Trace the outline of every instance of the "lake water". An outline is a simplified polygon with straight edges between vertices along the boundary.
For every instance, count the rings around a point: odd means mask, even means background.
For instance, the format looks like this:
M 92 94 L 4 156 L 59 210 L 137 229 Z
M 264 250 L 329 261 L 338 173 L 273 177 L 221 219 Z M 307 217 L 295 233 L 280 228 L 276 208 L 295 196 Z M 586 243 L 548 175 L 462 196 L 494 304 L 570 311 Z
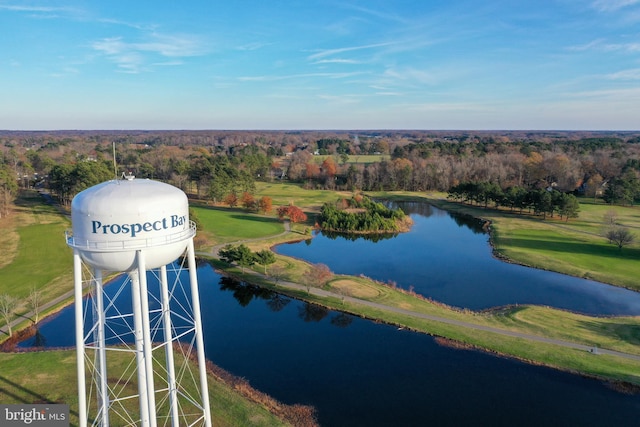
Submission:
M 321 426 L 405 427 L 430 425 L 445 426 L 604 426 L 634 426 L 640 411 L 640 396 L 620 394 L 597 381 L 476 351 L 458 350 L 441 346 L 430 336 L 406 331 L 328 310 L 222 277 L 206 264 L 198 269 L 207 358 L 232 373 L 248 380 L 253 386 L 283 402 L 309 404 L 316 407 Z M 42 324 L 40 330 L 47 346 L 74 346 L 73 307 L 68 307 L 56 317 Z M 116 292 L 118 282 L 107 287 L 107 292 Z M 156 285 L 149 283 L 153 293 Z M 22 346 L 34 344 L 32 340 Z
M 441 346 L 430 336 L 406 331 L 328 310 L 222 277 L 208 265 L 201 265 L 198 270 L 207 358 L 235 375 L 245 378 L 256 388 L 283 402 L 309 404 L 316 407 L 321 425 L 382 427 L 391 426 L 566 426 L 636 426 L 640 410 L 640 396 L 622 394 L 597 381 L 476 351 L 459 350 Z M 416 240 L 410 247 L 421 254 L 412 266 L 420 269 L 438 254 L 450 254 L 459 260 L 452 264 L 453 271 L 468 269 L 479 264 L 468 261 L 464 247 L 474 245 L 478 251 L 488 252 L 487 238 L 476 225 L 464 225 L 466 219 L 450 217 L 441 211 L 432 211 L 430 216 L 415 214 L 430 221 L 439 220 L 439 225 L 425 225 L 417 218 L 415 230 L 430 226 L 429 240 L 438 235 L 449 238 L 445 230 L 453 231 L 462 248 L 438 250 L 423 246 L 425 237 Z M 40 326 L 40 339 L 48 346 L 74 346 L 74 307 L 69 307 Z M 483 282 L 478 279 L 484 272 L 463 273 L 478 289 L 478 297 L 484 297 Z M 106 288 L 108 293 L 118 290 L 118 280 Z M 433 288 L 440 289 L 458 285 L 448 281 Z M 308 247 L 316 248 L 323 237 L 319 235 Z M 149 280 L 150 292 L 157 292 L 157 283 Z M 421 283 L 392 276 L 399 283 Z M 496 305 L 489 297 L 480 307 Z M 368 256 L 370 252 L 360 249 L 351 253 Z M 485 254 L 479 265 L 493 259 Z M 521 271 L 537 274 L 535 270 L 519 267 Z M 612 310 L 609 301 L 603 311 Z M 33 339 L 21 345 L 33 345 Z M 575 279 L 581 284 L 591 282 Z M 408 267 L 396 271 L 411 271 Z M 448 290 L 443 295 L 456 293 Z M 552 293 L 563 295 L 568 291 Z
M 406 290 L 412 287 L 418 293 L 449 305 L 476 310 L 511 304 L 527 304 L 546 305 L 588 314 L 605 315 L 640 315 L 640 293 L 588 280 L 503 262 L 493 257 L 488 235 L 483 229 L 480 221 L 470 217 L 453 215 L 424 203 L 404 203 L 400 205 L 415 221 L 411 231 L 375 242 L 362 238 L 353 239 L 343 236 L 317 234 L 313 239 L 297 243 L 280 245 L 275 249 L 278 253 L 328 265 L 333 272 L 341 274 L 364 275 L 383 282 L 393 281 Z

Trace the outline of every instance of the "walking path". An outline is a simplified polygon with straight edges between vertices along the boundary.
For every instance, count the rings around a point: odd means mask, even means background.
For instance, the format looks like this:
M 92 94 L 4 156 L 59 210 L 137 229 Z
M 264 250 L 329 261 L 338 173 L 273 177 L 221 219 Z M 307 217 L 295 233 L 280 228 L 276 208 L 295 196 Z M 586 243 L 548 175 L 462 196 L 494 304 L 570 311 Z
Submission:
M 595 354 L 603 354 L 615 356 L 633 360 L 640 361 L 640 355 L 626 353 L 610 350 L 595 347 L 570 341 L 543 337 L 536 335 L 512 331 L 451 319 L 444 317 L 422 313 L 352 297 L 346 296 L 329 291 L 312 287 L 310 288 L 296 283 L 285 281 L 279 281 L 278 286 L 284 288 L 306 292 L 324 298 L 333 298 L 342 299 L 353 304 L 357 304 L 381 310 L 457 326 L 475 330 L 479 330 L 494 333 L 505 336 L 515 337 L 548 344 L 552 344 L 574 349 L 583 350 Z M 264 277 L 264 275 L 251 270 L 244 270 L 248 273 Z
M 73 289 L 47 302 L 42 304 L 39 308 L 38 312 L 43 314 L 47 310 L 61 303 L 66 302 L 70 302 L 74 295 L 74 291 Z M 30 311 L 20 315 L 15 319 L 10 322 L 10 327 L 13 329 L 26 320 L 32 320 L 35 316 L 35 311 Z M 8 330 L 9 328 L 5 325 L 0 331 L 0 335 L 8 335 Z
M 284 288 L 306 292 L 324 298 L 335 298 L 347 301 L 353 304 L 357 304 L 381 310 L 462 327 L 469 329 L 483 331 L 511 337 L 526 339 L 532 341 L 548 344 L 558 345 L 563 347 L 581 350 L 594 354 L 601 354 L 610 355 L 632 360 L 640 361 L 640 355 L 625 353 L 559 339 L 549 338 L 536 335 L 513 331 L 451 319 L 444 317 L 417 312 L 353 297 L 346 296 L 322 289 L 311 287 L 288 281 L 278 281 L 277 285 Z M 210 252 L 200 253 L 201 255 L 218 257 L 218 250 L 227 244 L 215 246 Z M 245 270 L 246 273 L 265 278 L 267 276 L 252 270 Z M 251 241 L 258 241 L 264 239 L 258 238 L 235 242 L 230 244 L 239 244 Z M 276 236 L 281 236 L 287 234 L 290 230 L 289 224 L 285 222 L 285 231 Z

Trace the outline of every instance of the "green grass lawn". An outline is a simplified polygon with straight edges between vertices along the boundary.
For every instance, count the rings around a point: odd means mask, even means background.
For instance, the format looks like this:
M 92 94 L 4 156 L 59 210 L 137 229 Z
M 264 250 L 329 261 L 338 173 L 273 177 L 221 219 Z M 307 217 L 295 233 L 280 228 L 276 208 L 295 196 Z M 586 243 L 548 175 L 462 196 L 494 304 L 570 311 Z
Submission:
M 218 244 L 247 239 L 262 238 L 284 232 L 283 223 L 277 217 L 260 215 L 247 212 L 241 209 L 236 209 L 217 207 L 193 206 L 192 208 L 200 222 L 202 230 L 210 235 L 213 243 Z
M 71 277 L 73 261 L 72 251 L 66 244 L 64 236 L 64 230 L 70 227 L 70 221 L 65 217 L 61 216 L 55 208 L 42 203 L 40 196 L 35 193 L 29 193 L 19 200 L 20 204 L 18 212 L 19 219 L 15 222 L 18 241 L 13 261 L 0 269 L 0 293 L 6 293 L 19 298 L 27 296 L 32 288 L 41 290 L 45 296 L 52 298 L 73 288 L 73 282 L 68 283 L 66 287 L 58 282 L 61 277 Z
M 4 404 L 35 403 L 62 403 L 70 405 L 70 425 L 78 425 L 78 406 L 76 364 L 76 354 L 74 350 L 24 353 L 0 353 L 0 401 Z M 213 425 L 221 427 L 242 426 L 282 426 L 287 425 L 259 404 L 248 401 L 230 386 L 210 376 L 208 381 Z M 121 370 L 126 369 L 130 363 L 125 353 L 114 352 L 109 355 L 109 378 L 119 378 Z M 133 415 L 138 412 L 138 408 L 135 400 L 123 403 Z M 114 416 L 111 420 L 111 426 L 125 425 Z M 96 402 L 92 399 L 89 403 L 91 411 Z
M 270 183 L 258 182 L 256 185 L 256 198 L 267 196 L 273 200 L 273 206 L 288 205 L 293 204 L 304 209 L 303 210 L 312 208 L 317 212 L 323 203 L 336 201 L 339 197 L 351 197 L 351 192 L 339 192 L 327 190 L 308 190 L 297 184 L 283 183 Z

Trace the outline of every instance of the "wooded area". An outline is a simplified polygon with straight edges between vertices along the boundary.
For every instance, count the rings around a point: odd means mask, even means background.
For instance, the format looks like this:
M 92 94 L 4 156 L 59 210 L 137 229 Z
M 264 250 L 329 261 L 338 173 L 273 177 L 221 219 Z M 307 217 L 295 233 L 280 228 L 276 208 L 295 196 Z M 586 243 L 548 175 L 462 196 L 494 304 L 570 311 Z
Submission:
M 1 131 L 0 137 L 0 215 L 6 215 L 11 201 L 20 187 L 48 188 L 63 204 L 68 204 L 76 193 L 94 184 L 130 173 L 140 178 L 158 179 L 172 184 L 197 197 L 217 203 L 240 199 L 254 192 L 256 181 L 286 180 L 303 184 L 308 188 L 335 189 L 353 191 L 401 190 L 414 191 L 447 191 L 467 183 L 485 183 L 499 188 L 505 196 L 518 187 L 527 192 L 550 188 L 561 194 L 586 195 L 613 204 L 631 205 L 640 200 L 640 132 L 480 131 L 351 131 L 347 132 L 313 131 L 83 131 L 21 132 Z

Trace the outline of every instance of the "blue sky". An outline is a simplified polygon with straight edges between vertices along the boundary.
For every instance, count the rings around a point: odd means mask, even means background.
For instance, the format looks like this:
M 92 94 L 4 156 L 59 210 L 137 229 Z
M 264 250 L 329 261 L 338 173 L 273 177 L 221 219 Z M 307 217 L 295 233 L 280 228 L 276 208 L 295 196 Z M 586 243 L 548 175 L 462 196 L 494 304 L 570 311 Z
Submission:
M 49 1 L 0 0 L 0 129 L 46 130 L 51 129 L 493 129 L 640 130 L 640 0 L 393 0 L 377 1 L 191 0 L 182 2 L 161 0 Z

